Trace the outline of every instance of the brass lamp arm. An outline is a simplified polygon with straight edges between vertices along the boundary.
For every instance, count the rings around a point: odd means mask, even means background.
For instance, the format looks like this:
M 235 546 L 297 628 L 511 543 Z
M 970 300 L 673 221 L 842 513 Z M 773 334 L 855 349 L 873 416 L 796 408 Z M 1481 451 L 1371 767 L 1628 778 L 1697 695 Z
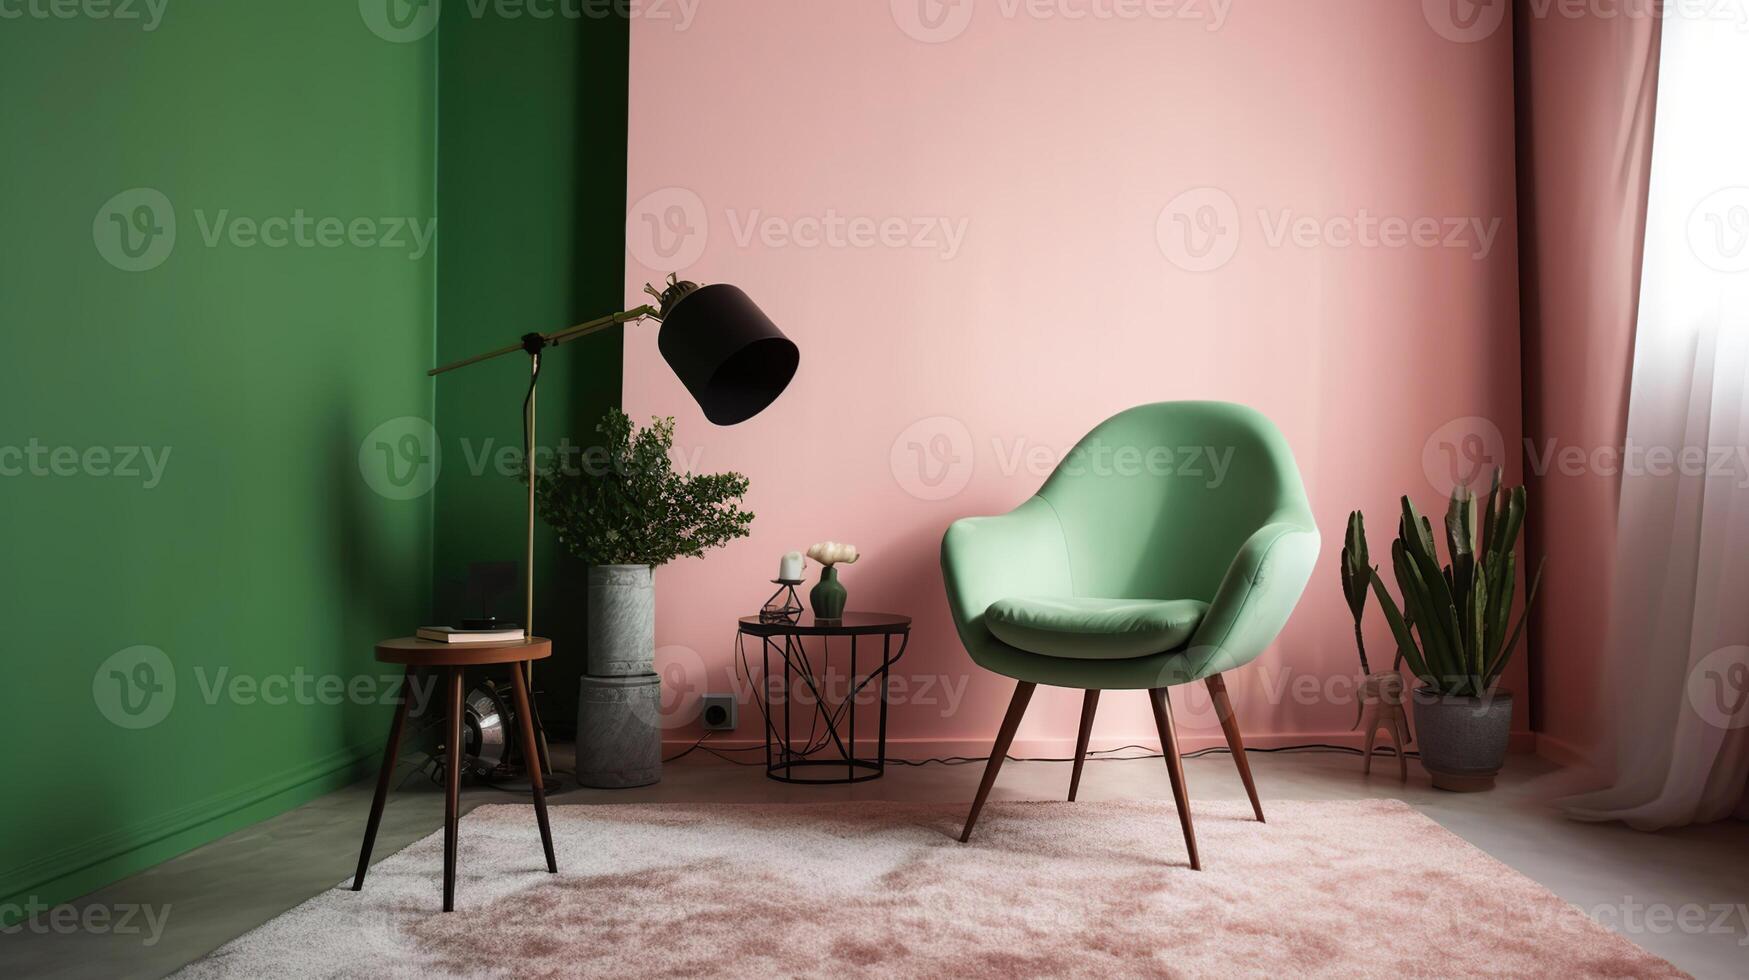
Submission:
M 530 342 L 538 340 L 538 348 L 559 345 L 595 333 L 612 326 L 649 318 L 660 319 L 660 314 L 656 308 L 647 304 L 632 309 L 615 313 L 568 327 L 548 334 L 532 334 L 517 343 L 450 363 L 430 370 L 427 376 L 434 376 L 477 363 L 515 352 L 530 352 Z

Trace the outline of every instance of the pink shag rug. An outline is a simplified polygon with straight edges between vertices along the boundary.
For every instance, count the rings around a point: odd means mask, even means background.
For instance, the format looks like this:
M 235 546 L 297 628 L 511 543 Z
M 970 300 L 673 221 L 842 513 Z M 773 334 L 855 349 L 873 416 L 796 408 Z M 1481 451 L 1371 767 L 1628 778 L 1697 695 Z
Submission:
M 1188 869 L 1177 816 L 1170 802 L 995 803 L 986 808 L 970 845 L 956 842 L 967 807 L 961 804 L 679 805 L 562 806 L 551 809 L 561 874 L 545 874 L 531 807 L 497 805 L 478 808 L 461 821 L 457 912 L 440 914 L 441 834 L 429 837 L 376 864 L 360 894 L 341 884 L 188 967 L 181 977 L 795 977 L 1249 976 L 1394 977 L 1404 976 L 1659 977 L 1684 975 L 1399 801 L 1268 802 L 1268 824 L 1255 823 L 1245 803 L 1197 803 L 1193 807 L 1205 871 Z

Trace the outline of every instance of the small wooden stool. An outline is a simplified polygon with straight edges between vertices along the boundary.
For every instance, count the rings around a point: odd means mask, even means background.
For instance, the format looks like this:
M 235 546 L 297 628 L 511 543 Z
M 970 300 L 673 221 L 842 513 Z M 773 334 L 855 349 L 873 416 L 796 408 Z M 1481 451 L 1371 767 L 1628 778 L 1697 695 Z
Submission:
M 1363 774 L 1370 774 L 1377 733 L 1382 730 L 1388 735 L 1393 743 L 1401 780 L 1407 781 L 1407 745 L 1411 738 L 1407 719 L 1403 704 L 1405 686 L 1401 675 L 1391 672 L 1368 675 L 1364 680 L 1360 695 L 1360 715 L 1356 725 L 1365 729 Z
M 535 725 L 523 665 L 552 655 L 550 639 L 471 644 L 447 644 L 406 637 L 385 641 L 376 646 L 376 660 L 406 666 L 400 697 L 392 721 L 352 890 L 361 890 L 388 793 L 406 714 L 409 688 L 414 682 L 416 668 L 427 668 L 444 678 L 446 692 L 446 790 L 443 912 L 453 911 L 462 738 L 463 668 L 474 666 L 509 665 L 516 713 L 520 720 L 523 759 L 531 780 L 533 800 L 549 873 L 558 873 L 544 796 L 544 788 L 537 754 Z

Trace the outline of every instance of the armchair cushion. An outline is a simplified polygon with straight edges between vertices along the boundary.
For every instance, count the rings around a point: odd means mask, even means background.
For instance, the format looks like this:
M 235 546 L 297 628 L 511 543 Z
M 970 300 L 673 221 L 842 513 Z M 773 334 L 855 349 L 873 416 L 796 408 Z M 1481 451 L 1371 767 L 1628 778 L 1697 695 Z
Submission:
M 987 608 L 984 619 L 987 628 L 999 640 L 1017 649 L 1040 655 L 1083 660 L 1110 660 L 1134 658 L 1167 652 L 1187 644 L 1208 612 L 1208 603 L 1190 599 L 1164 600 L 1075 597 L 1019 597 L 999 599 Z

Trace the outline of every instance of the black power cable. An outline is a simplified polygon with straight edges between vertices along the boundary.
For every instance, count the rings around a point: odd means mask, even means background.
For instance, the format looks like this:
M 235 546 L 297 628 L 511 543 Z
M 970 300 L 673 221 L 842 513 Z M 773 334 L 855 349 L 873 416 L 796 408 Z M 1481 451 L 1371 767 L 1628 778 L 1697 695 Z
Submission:
M 1246 753 L 1331 753 L 1358 756 L 1365 754 L 1362 749 L 1325 743 L 1307 743 L 1264 748 L 1247 747 Z M 1086 761 L 1132 761 L 1163 758 L 1163 752 L 1145 752 L 1148 746 L 1133 744 L 1111 749 L 1092 750 L 1087 753 Z M 887 765 L 918 767 L 934 764 L 953 766 L 987 762 L 990 757 L 951 756 L 918 760 L 889 758 Z M 758 761 L 744 761 L 727 757 L 722 752 L 758 751 L 762 746 L 720 750 L 703 746 L 704 751 L 732 764 L 746 766 L 764 765 Z M 1073 757 L 1019 757 L 1008 755 L 1003 759 L 1013 762 L 1074 762 Z M 1231 754 L 1230 748 L 1216 746 L 1184 753 L 1181 758 L 1193 759 L 1212 754 Z M 1395 752 L 1388 747 L 1379 747 L 1376 751 L 1380 758 L 1395 759 Z M 1119 756 L 1108 754 L 1136 749 L 1145 750 L 1141 755 Z M 1405 754 L 1407 758 L 1419 758 L 1419 753 L 1412 751 Z M 686 751 L 702 747 L 699 742 Z
M 765 761 L 736 759 L 727 754 L 760 751 L 767 747 L 763 745 L 720 749 L 704 744 L 720 732 L 711 731 L 704 734 L 684 749 L 662 760 L 664 764 L 678 761 L 699 750 L 728 763 L 739 766 L 765 766 Z M 1360 756 L 1365 754 L 1363 749 L 1326 743 L 1302 743 L 1262 748 L 1248 747 L 1245 752 L 1262 754 L 1329 753 Z M 1115 748 L 1088 751 L 1085 762 L 1164 759 L 1163 752 L 1148 752 L 1148 746 L 1134 743 Z M 908 767 L 933 765 L 954 766 L 988 762 L 990 757 L 949 756 L 917 760 L 892 758 L 886 760 L 889 765 Z M 819 736 L 811 725 L 804 750 L 790 753 L 793 757 L 805 758 L 824 749 L 830 740 Z M 829 719 L 834 726 L 842 712 L 873 678 L 872 674 L 852 689 Z M 737 634 L 736 652 L 743 676 L 752 684 L 752 674 L 742 635 Z M 1075 761 L 1073 757 L 1018 757 L 1005 754 L 1004 761 L 1066 763 Z M 1183 753 L 1180 758 L 1193 759 L 1213 754 L 1232 754 L 1229 747 L 1214 746 Z M 768 739 L 778 734 L 762 698 L 755 698 Z M 1381 758 L 1396 759 L 1397 753 L 1393 746 L 1379 746 L 1374 750 Z M 486 783 L 493 788 L 511 792 L 529 791 Z M 1139 749 L 1144 754 L 1123 756 L 1111 754 Z M 1420 758 L 1417 751 L 1403 753 L 1406 758 Z M 811 662 L 803 665 L 811 670 Z
M 679 753 L 663 759 L 664 764 L 675 761 L 700 750 L 725 762 L 739 766 L 765 766 L 762 760 L 743 760 L 730 757 L 727 753 L 762 751 L 765 746 L 753 746 L 717 749 L 704 744 L 719 732 L 708 732 Z M 1365 754 L 1361 749 L 1327 743 L 1305 743 L 1292 745 L 1261 748 L 1247 747 L 1246 753 L 1273 754 L 1317 754 L 1322 753 L 1358 756 Z M 1164 758 L 1161 752 L 1147 752 L 1145 745 L 1132 744 L 1110 749 L 1089 750 L 1086 762 L 1119 761 L 1137 761 Z M 921 767 L 930 765 L 957 766 L 987 762 L 989 757 L 950 756 L 917 760 L 889 758 L 886 764 L 905 767 Z M 531 788 L 523 786 L 509 786 L 482 779 L 474 779 L 475 784 L 511 794 L 530 794 Z M 1005 756 L 1005 762 L 1073 763 L 1073 757 L 1027 757 Z M 1216 746 L 1182 753 L 1182 758 L 1192 759 L 1214 754 L 1231 754 L 1230 748 Z M 1395 752 L 1387 746 L 1375 750 L 1380 758 L 1395 759 Z M 1142 749 L 1144 754 L 1123 756 L 1110 754 Z M 434 784 L 438 783 L 439 770 L 434 768 L 431 774 Z M 569 771 L 555 770 L 554 775 L 575 776 Z M 1419 758 L 1419 752 L 1404 753 L 1407 758 Z M 436 762 L 435 758 L 428 754 L 427 762 Z M 422 763 L 414 773 L 426 769 Z

